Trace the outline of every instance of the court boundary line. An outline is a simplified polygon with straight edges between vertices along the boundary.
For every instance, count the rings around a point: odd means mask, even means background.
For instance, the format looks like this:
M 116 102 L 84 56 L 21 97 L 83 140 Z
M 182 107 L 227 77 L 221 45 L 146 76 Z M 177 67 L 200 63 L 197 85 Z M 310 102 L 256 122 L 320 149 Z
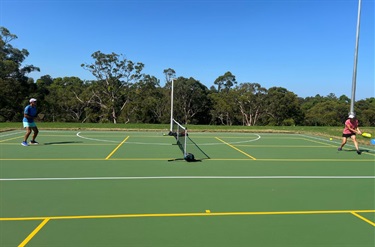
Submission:
M 326 214 L 336 214 L 371 213 L 375 213 L 375 209 L 365 209 L 363 210 L 326 210 L 286 211 L 247 211 L 239 212 L 212 212 L 211 210 L 207 210 L 204 212 L 177 213 L 163 213 L 129 214 L 119 214 L 97 215 L 88 215 L 54 216 L 47 216 L 25 217 L 10 217 L 6 218 L 4 217 L 0 218 L 0 221 L 20 221 L 43 220 L 55 220 L 78 219 L 98 219 L 121 218 L 131 218 L 154 217 L 173 217 L 196 216 L 233 216 L 256 215 L 303 215 Z
M 375 176 L 149 176 L 147 177 L 63 177 L 57 178 L 59 177 L 43 178 L 0 178 L 0 182 L 25 181 L 61 181 L 84 180 L 156 180 L 179 179 L 258 179 L 256 180 L 263 179 L 375 179 Z
M 50 220 L 66 220 L 89 219 L 109 219 L 118 218 L 137 218 L 170 217 L 203 217 L 226 216 L 241 216 L 274 215 L 305 215 L 328 214 L 350 214 L 375 227 L 375 223 L 368 219 L 358 214 L 359 213 L 375 213 L 375 210 L 332 210 L 310 211 L 290 211 L 248 212 L 213 212 L 210 210 L 205 210 L 205 213 L 184 213 L 144 214 L 127 214 L 105 215 L 92 215 L 70 216 L 60 216 L 38 217 L 9 218 L 0 218 L 0 221 L 24 221 L 39 220 L 43 220 L 22 242 L 18 247 L 24 247 Z

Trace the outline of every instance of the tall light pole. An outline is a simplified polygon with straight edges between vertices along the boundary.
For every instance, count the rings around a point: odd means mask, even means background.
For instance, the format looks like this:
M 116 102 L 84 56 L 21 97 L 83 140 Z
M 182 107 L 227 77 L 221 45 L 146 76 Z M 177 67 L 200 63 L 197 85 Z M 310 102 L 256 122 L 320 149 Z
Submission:
M 359 37 L 360 31 L 360 26 L 361 6 L 361 0 L 359 0 L 358 3 L 358 15 L 357 20 L 356 39 L 355 49 L 354 60 L 353 73 L 352 80 L 352 84 L 351 101 L 350 110 L 349 114 L 351 114 L 355 115 L 354 108 L 355 99 L 356 85 L 357 70 L 358 56 Z
M 174 82 L 175 78 L 172 78 L 171 81 L 171 105 L 170 120 L 170 133 L 172 133 L 173 129 L 173 109 L 174 101 L 173 103 L 174 93 Z

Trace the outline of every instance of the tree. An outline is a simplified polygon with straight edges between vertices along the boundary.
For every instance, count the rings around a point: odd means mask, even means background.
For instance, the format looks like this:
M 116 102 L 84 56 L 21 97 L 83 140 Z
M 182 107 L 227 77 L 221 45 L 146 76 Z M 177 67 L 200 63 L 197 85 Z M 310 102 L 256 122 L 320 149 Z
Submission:
M 29 52 L 25 49 L 20 50 L 14 47 L 9 43 L 18 38 L 16 35 L 12 34 L 9 30 L 4 27 L 0 27 L 0 89 L 1 87 L 0 96 L 0 121 L 4 121 L 9 120 L 13 121 L 22 119 L 23 113 L 22 109 L 27 102 L 27 98 L 32 97 L 36 90 L 36 86 L 33 80 L 27 77 L 27 74 L 34 71 L 39 71 L 39 68 L 32 65 L 28 65 L 22 66 L 22 64 L 29 54 Z
M 129 98 L 126 92 L 131 84 L 140 80 L 143 76 L 141 73 L 145 65 L 141 63 L 135 63 L 115 53 L 107 54 L 97 51 L 92 54 L 92 57 L 95 61 L 91 64 L 82 64 L 81 67 L 88 70 L 96 77 L 97 81 L 92 83 L 96 84 L 91 88 L 93 96 L 92 103 L 98 106 L 102 112 L 102 121 L 106 121 L 111 120 L 113 123 L 117 123 L 117 117 L 129 102 Z
M 229 89 L 237 83 L 235 77 L 232 73 L 228 71 L 223 75 L 218 77 L 214 82 L 215 86 L 216 84 L 218 88 L 217 91 L 220 92 L 223 90 L 225 91 L 229 91 Z
M 373 96 L 372 98 L 368 98 L 363 100 L 360 100 L 355 103 L 356 113 L 360 122 L 361 126 L 375 126 L 375 99 Z
M 207 87 L 198 81 L 191 77 L 189 79 L 181 77 L 174 81 L 174 116 L 179 122 L 184 123 L 191 123 L 195 124 L 199 122 L 198 116 L 207 116 L 210 104 L 208 97 L 208 91 Z
M 272 87 L 268 89 L 267 102 L 266 100 L 267 108 L 267 115 L 269 116 L 268 123 L 270 125 L 274 125 L 278 126 L 285 125 L 293 125 L 297 124 L 297 125 L 301 123 L 303 119 L 303 115 L 300 107 L 300 103 L 296 94 L 293 93 L 284 88 L 280 87 Z
M 257 83 L 242 83 L 236 89 L 239 95 L 236 99 L 239 108 L 242 116 L 242 121 L 243 125 L 250 126 L 254 126 L 262 116 L 264 114 L 266 106 L 265 106 L 264 102 L 266 98 L 267 94 L 267 90 Z
M 166 69 L 162 72 L 165 74 L 165 78 L 167 83 L 171 81 L 172 79 L 176 78 L 176 74 L 175 70 L 174 70 L 170 68 Z
M 88 109 L 90 106 L 90 94 L 88 94 L 88 89 L 89 85 L 85 84 L 80 78 L 76 77 L 65 77 L 63 78 L 55 78 L 52 83 L 52 84 L 47 87 L 49 94 L 45 96 L 45 100 L 44 104 L 48 105 L 45 111 L 46 120 L 51 121 L 74 122 L 84 122 L 91 117 Z
M 238 106 L 236 102 L 236 98 L 238 98 L 238 91 L 233 89 L 226 92 L 217 92 L 215 91 L 210 93 L 209 98 L 212 103 L 211 112 L 210 110 L 211 120 L 214 124 L 218 123 L 222 125 L 233 125 L 235 122 L 238 110 Z
M 341 119 L 340 121 L 341 115 L 341 114 L 345 108 L 345 104 L 340 103 L 336 100 L 333 99 L 331 100 L 317 103 L 311 108 L 306 111 L 305 118 L 305 123 L 306 125 L 317 126 L 335 126 L 340 125 Z M 347 116 L 347 113 L 344 114 Z
M 170 97 L 164 94 L 168 91 L 160 87 L 160 82 L 155 76 L 145 75 L 143 79 L 138 82 L 133 84 L 130 90 L 132 93 L 130 102 L 126 108 L 122 113 L 121 118 L 124 118 L 125 121 L 140 122 L 145 123 L 160 123 L 165 122 L 168 118 L 167 114 L 169 113 L 169 106 L 168 102 Z

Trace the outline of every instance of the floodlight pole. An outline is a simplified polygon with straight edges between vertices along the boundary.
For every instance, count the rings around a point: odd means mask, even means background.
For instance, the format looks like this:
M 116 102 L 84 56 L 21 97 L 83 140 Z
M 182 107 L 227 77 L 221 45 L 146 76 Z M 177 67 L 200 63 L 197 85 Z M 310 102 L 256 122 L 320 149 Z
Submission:
M 354 59 L 354 63 L 352 80 L 352 84 L 351 101 L 350 110 L 349 114 L 351 114 L 355 115 L 354 108 L 355 99 L 356 85 L 357 70 L 358 56 L 359 37 L 360 31 L 360 26 L 361 6 L 361 0 L 359 0 L 358 3 L 358 15 L 357 20 L 356 39 L 355 50 Z
M 173 130 L 173 108 L 174 102 L 173 104 L 174 92 L 174 82 L 175 78 L 172 78 L 171 81 L 171 105 L 170 120 L 170 134 Z

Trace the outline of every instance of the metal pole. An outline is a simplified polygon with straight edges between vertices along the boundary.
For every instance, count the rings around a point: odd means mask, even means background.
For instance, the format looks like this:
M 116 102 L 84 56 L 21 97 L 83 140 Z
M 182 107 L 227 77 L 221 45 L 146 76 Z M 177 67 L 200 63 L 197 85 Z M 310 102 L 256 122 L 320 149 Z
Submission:
M 174 90 L 173 92 L 174 88 L 174 78 L 172 78 L 171 81 L 171 108 L 170 117 L 171 115 L 170 120 L 170 134 L 173 130 L 173 106 Z
M 358 15 L 357 20 L 356 39 L 355 49 L 354 62 L 353 73 L 352 80 L 352 84 L 351 101 L 350 110 L 349 114 L 351 114 L 355 115 L 354 108 L 355 99 L 356 85 L 357 68 L 358 58 L 358 49 L 359 43 L 360 25 L 361 5 L 361 0 L 359 0 L 358 3 Z

